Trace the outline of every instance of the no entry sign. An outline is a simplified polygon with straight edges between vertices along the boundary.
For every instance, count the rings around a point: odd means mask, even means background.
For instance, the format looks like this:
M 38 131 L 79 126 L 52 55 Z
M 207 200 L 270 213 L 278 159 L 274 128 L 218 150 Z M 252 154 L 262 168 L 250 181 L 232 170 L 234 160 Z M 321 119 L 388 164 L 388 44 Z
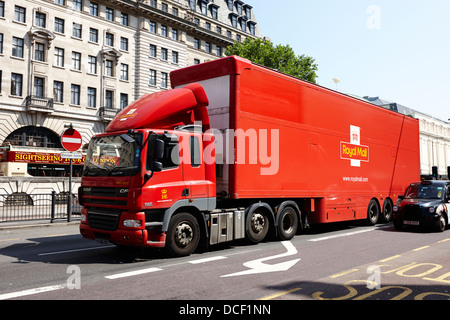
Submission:
M 64 149 L 65 149 L 70 152 L 74 152 L 80 149 L 80 148 L 82 144 L 82 139 L 81 135 L 77 130 L 73 129 L 67 129 L 61 136 L 61 143 Z

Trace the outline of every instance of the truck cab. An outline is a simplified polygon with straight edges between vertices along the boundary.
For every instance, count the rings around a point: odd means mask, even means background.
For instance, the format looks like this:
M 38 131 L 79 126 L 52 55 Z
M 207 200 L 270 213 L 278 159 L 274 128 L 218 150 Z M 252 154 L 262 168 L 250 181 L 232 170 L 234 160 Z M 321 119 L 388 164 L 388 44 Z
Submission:
M 196 214 L 202 211 L 215 209 L 216 202 L 214 148 L 214 136 L 203 131 L 203 126 L 184 124 L 165 129 L 139 128 L 148 125 L 129 124 L 136 129 L 114 130 L 124 122 L 122 120 L 118 126 L 112 123 L 106 133 L 95 136 L 91 141 L 88 148 L 79 196 L 82 206 L 80 231 L 85 238 L 111 242 L 118 245 L 126 245 L 156 247 L 165 247 L 167 234 L 174 238 L 173 250 L 186 251 L 189 246 L 198 246 L 198 233 L 192 229 L 199 229 L 198 223 L 195 219 L 187 218 L 173 226 L 169 225 L 172 215 L 180 210 Z M 180 96 L 193 95 L 189 89 L 181 89 Z M 132 109 L 134 113 L 138 113 L 139 107 L 134 106 L 124 114 L 129 116 Z M 190 104 L 190 109 L 199 105 L 194 93 L 194 99 Z M 152 95 L 160 100 L 162 94 Z

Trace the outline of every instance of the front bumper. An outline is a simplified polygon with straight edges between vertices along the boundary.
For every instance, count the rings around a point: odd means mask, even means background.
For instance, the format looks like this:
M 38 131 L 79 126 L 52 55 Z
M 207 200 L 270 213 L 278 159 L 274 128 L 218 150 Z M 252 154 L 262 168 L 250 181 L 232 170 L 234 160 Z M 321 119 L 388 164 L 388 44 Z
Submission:
M 101 242 L 109 242 L 117 245 L 141 247 L 161 248 L 165 247 L 166 238 L 166 234 L 160 231 L 160 229 L 151 228 L 147 229 L 145 226 L 137 227 L 127 227 L 123 224 L 125 220 L 130 220 L 134 221 L 139 220 L 144 224 L 145 218 L 145 213 L 129 214 L 123 213 L 119 219 L 118 223 L 114 227 L 110 227 L 112 224 L 104 224 L 105 227 L 99 225 L 98 223 L 93 225 L 89 223 L 89 219 L 87 213 L 83 209 L 82 216 L 82 220 L 80 224 L 80 233 L 84 238 Z

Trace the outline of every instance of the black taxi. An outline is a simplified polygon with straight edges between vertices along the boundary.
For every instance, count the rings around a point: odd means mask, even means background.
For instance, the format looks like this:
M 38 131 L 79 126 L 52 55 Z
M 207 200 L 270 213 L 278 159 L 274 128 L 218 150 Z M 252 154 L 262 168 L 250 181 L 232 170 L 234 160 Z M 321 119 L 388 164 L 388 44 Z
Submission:
M 406 226 L 432 227 L 439 231 L 444 232 L 449 222 L 450 196 L 450 181 L 434 180 L 428 180 L 411 184 L 407 189 L 404 196 L 400 196 L 399 199 L 393 209 L 393 221 L 395 229 L 399 230 Z

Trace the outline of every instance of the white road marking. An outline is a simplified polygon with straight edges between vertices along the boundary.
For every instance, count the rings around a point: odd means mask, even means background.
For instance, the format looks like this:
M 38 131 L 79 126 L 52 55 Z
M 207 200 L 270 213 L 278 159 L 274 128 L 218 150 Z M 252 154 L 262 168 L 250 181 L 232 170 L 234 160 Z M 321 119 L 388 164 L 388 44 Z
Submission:
M 70 253 L 82 251 L 86 251 L 100 249 L 111 248 L 116 246 L 114 245 L 110 245 L 112 246 L 103 246 L 87 248 L 77 249 L 61 251 L 54 252 L 42 253 L 38 254 L 39 256 L 43 256 L 61 254 Z
M 145 274 L 160 271 L 162 271 L 162 269 L 156 268 L 147 268 L 149 269 L 144 269 L 127 272 L 123 273 L 116 274 L 114 275 L 106 276 L 104 277 L 111 280 L 128 277 Z
M 187 263 L 194 264 L 200 264 L 215 261 L 226 259 L 226 257 L 222 256 L 218 256 L 214 257 L 202 259 L 191 261 L 190 261 Z
M 0 295 L 0 300 L 12 299 L 15 298 L 20 297 L 37 294 L 45 292 L 53 291 L 62 289 L 66 287 L 66 285 L 53 285 L 55 286 L 50 286 L 31 289 L 15 292 L 3 294 Z

